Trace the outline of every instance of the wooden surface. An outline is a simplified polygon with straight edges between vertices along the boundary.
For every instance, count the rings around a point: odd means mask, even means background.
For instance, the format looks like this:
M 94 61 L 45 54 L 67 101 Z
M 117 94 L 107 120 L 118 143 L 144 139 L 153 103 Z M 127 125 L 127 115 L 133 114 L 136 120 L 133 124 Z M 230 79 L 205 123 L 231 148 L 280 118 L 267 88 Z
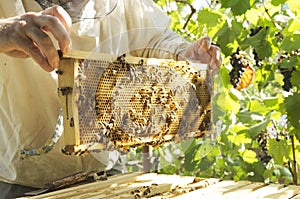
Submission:
M 294 198 L 292 199 L 300 198 L 300 186 L 276 184 L 268 184 L 256 182 L 242 181 L 233 181 L 221 180 L 213 178 L 208 178 L 208 179 L 174 175 L 167 175 L 152 173 L 130 173 L 128 174 L 118 175 L 109 177 L 108 180 L 89 183 L 68 188 L 28 198 L 33 199 L 45 198 L 50 199 L 55 198 L 59 198 L 63 199 L 68 198 L 96 198 L 119 199 L 142 198 L 165 199 L 171 198 L 180 199 L 206 198 L 213 199 L 226 199 L 247 198 L 251 199 L 260 198 L 281 199 Z

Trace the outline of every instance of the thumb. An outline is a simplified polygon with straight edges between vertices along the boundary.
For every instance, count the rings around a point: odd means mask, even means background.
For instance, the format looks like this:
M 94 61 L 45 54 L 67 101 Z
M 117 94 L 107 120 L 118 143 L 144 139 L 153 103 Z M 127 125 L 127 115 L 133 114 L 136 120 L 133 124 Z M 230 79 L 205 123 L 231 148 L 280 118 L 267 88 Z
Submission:
M 206 36 L 202 37 L 202 38 L 198 40 L 197 44 L 199 47 L 199 54 L 200 54 L 204 51 L 209 51 L 209 50 L 211 46 L 211 41 L 212 41 L 210 37 L 209 36 Z

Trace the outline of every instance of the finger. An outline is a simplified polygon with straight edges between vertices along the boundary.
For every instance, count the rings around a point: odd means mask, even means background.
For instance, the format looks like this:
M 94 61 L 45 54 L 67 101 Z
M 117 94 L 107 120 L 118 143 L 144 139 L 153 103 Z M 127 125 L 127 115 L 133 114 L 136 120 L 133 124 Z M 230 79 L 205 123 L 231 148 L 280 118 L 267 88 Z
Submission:
M 221 58 L 221 51 L 219 47 L 217 46 L 212 45 L 208 52 L 210 55 L 212 59 L 214 64 L 218 67 L 220 66 L 222 61 Z
M 61 21 L 68 33 L 70 32 L 70 28 L 72 24 L 72 20 L 68 13 L 61 7 L 59 6 L 56 6 L 48 8 L 42 12 L 42 14 L 46 14 L 51 15 L 56 17 Z
M 60 20 L 56 17 L 48 15 L 41 15 L 41 16 L 36 18 L 35 20 L 36 24 L 44 30 L 51 32 L 57 41 L 58 41 L 59 47 L 63 52 L 66 52 L 70 50 L 71 39 L 70 38 L 69 34 Z
M 212 46 L 210 50 L 207 52 L 210 54 L 211 58 L 209 65 L 210 70 L 212 70 L 212 74 L 214 75 L 218 73 L 220 69 L 221 61 L 220 51 L 219 51 L 217 47 Z
M 209 36 L 205 36 L 203 37 L 200 39 L 199 39 L 197 43 L 200 48 L 199 49 L 199 50 L 203 50 L 208 51 L 210 49 L 211 45 L 211 38 Z
M 51 68 L 58 68 L 59 64 L 59 57 L 56 49 L 54 45 L 48 35 L 35 26 L 30 26 L 29 31 L 27 28 L 25 31 L 26 36 L 28 36 L 35 44 L 41 51 L 43 54 L 47 59 L 48 63 L 53 67 Z
M 25 58 L 29 57 L 28 54 L 27 54 L 22 51 L 16 50 L 14 50 L 12 51 L 4 53 L 6 54 L 13 57 L 20 58 Z
M 35 62 L 41 66 L 45 71 L 50 72 L 54 70 L 54 68 L 49 64 L 47 59 L 45 55 L 42 52 L 29 38 L 25 37 L 20 37 L 16 39 L 15 38 L 14 42 L 17 47 L 18 45 L 18 51 L 22 51 L 32 58 Z

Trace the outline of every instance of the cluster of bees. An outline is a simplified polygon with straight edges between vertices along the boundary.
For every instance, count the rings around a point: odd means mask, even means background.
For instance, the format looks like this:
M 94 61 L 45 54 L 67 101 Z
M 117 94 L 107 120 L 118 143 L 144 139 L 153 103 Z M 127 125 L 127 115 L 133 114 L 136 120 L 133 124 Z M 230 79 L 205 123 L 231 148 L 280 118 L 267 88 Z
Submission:
M 157 65 L 145 65 L 143 60 L 136 64 L 127 63 L 123 56 L 117 60 L 109 63 L 93 60 L 80 62 L 79 67 L 80 67 L 77 84 L 79 89 L 77 89 L 78 94 L 77 103 L 80 111 L 79 118 L 83 142 L 102 142 L 106 136 L 119 149 L 125 151 L 132 147 L 143 145 L 159 146 L 164 143 L 178 138 L 178 129 L 182 121 L 189 123 L 182 119 L 186 113 L 186 108 L 192 106 L 189 103 L 191 96 L 191 92 L 195 92 L 196 104 L 195 109 L 201 109 L 201 114 L 205 111 L 210 99 L 206 83 L 205 75 L 195 70 L 187 63 L 181 63 L 173 61 L 164 61 Z M 103 65 L 106 64 L 106 67 L 99 67 L 96 65 Z M 90 70 L 83 70 L 88 67 Z

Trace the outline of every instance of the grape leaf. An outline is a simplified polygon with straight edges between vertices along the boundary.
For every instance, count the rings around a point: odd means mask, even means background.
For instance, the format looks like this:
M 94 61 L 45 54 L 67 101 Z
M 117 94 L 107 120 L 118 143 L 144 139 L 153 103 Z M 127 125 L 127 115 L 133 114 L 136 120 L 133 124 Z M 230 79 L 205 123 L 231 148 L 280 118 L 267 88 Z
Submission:
M 271 44 L 267 39 L 267 37 L 269 33 L 269 29 L 270 28 L 266 27 L 253 36 L 246 38 L 241 44 L 241 48 L 244 49 L 249 48 L 247 47 L 252 46 L 255 50 L 259 58 L 263 58 L 268 57 L 272 55 L 272 49 Z
M 292 69 L 298 62 L 298 60 L 296 56 L 293 56 L 288 59 L 283 59 L 281 63 L 280 62 L 280 66 L 281 68 Z
M 285 104 L 287 112 L 288 118 L 292 125 L 299 130 L 300 128 L 300 116 L 298 106 L 300 103 L 300 93 L 299 93 L 292 95 L 288 96 L 285 100 Z
M 267 143 L 267 148 L 269 153 L 273 158 L 276 163 L 280 165 L 286 162 L 287 158 L 288 160 L 289 153 L 287 141 L 285 140 L 276 141 L 276 139 L 269 139 Z
M 258 160 L 256 156 L 256 153 L 254 151 L 250 150 L 245 150 L 242 155 L 243 160 L 248 163 L 252 164 L 256 162 L 258 162 Z
M 259 123 L 257 123 L 257 124 L 250 127 L 248 131 L 250 136 L 253 138 L 255 138 L 257 135 L 258 134 L 262 131 L 265 130 L 270 121 L 270 119 L 267 119 Z
M 211 167 L 215 162 L 215 160 L 213 159 L 208 159 L 207 157 L 203 157 L 205 158 L 202 158 L 199 164 L 197 164 L 197 167 L 201 169 L 202 170 L 204 170 Z
M 293 34 L 291 35 L 287 35 L 283 40 L 281 45 L 281 49 L 288 52 L 296 50 L 300 48 L 300 34 Z
M 239 101 L 232 99 L 228 93 L 222 92 L 223 93 L 219 93 L 213 98 L 215 99 L 214 106 L 214 112 L 219 106 L 220 112 L 218 113 L 222 113 L 221 110 L 224 110 L 225 107 L 225 110 L 235 112 L 233 113 L 238 113 L 239 109 L 240 109 L 240 105 Z
M 273 0 L 271 1 L 272 5 L 277 6 L 278 6 L 286 2 L 288 0 Z
M 216 38 L 217 36 L 217 41 L 216 41 L 222 48 L 222 53 L 226 54 L 224 55 L 229 55 L 233 52 L 233 48 L 228 44 L 232 43 L 238 38 L 242 31 L 243 27 L 241 23 L 235 20 L 234 20 L 230 23 L 232 24 L 228 24 L 231 22 L 227 21 L 226 22 L 215 35 Z
M 238 15 L 240 15 L 244 13 L 249 9 L 251 8 L 250 3 L 250 1 L 248 0 L 222 0 L 221 3 L 222 3 L 222 7 L 225 8 L 231 8 L 232 13 L 237 16 Z
M 222 15 L 219 14 L 219 13 L 212 10 L 206 9 L 201 9 L 203 10 L 199 11 L 198 16 L 198 22 L 201 24 L 206 24 L 207 27 L 213 27 L 219 24 L 221 20 L 222 16 Z
M 296 86 L 299 90 L 300 86 L 300 71 L 296 70 L 297 71 L 293 71 L 292 74 L 291 81 L 292 85 Z
M 236 145 L 239 146 L 242 144 L 247 144 L 251 143 L 252 139 L 247 136 L 247 131 L 245 131 L 242 133 L 234 134 L 228 135 L 228 140 L 229 140 Z
M 206 156 L 213 151 L 214 147 L 211 143 L 205 142 L 202 144 L 201 144 L 195 155 L 194 160 L 196 161 L 200 160 Z
M 257 100 L 252 100 L 254 101 L 249 102 L 250 110 L 252 112 L 258 113 L 262 115 L 266 115 L 269 111 L 269 109 L 261 102 Z
M 270 110 L 275 110 L 279 109 L 279 107 L 283 102 L 283 98 L 279 97 L 270 97 L 265 99 L 264 98 L 263 102 L 267 107 Z
M 248 110 L 241 110 L 237 115 L 238 120 L 243 123 L 248 123 L 255 120 L 253 120 L 253 115 L 255 115 Z

